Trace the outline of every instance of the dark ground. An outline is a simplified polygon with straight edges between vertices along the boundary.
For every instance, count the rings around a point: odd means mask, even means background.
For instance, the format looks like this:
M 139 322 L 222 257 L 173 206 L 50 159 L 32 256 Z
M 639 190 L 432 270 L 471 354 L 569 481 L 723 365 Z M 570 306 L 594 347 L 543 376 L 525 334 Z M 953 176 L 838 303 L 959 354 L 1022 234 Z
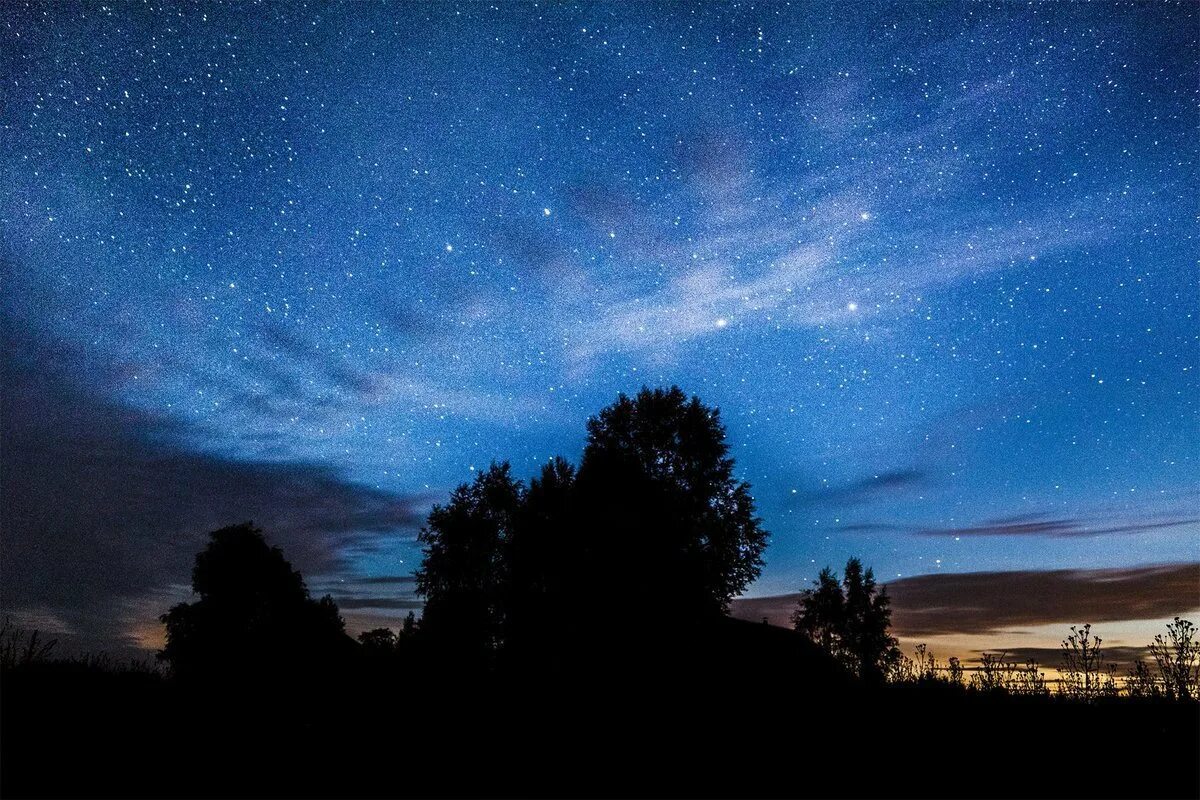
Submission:
M 673 642 L 671 663 L 629 650 L 572 680 L 471 675 L 445 668 L 358 665 L 350 675 L 314 676 L 288 689 L 277 683 L 191 690 L 150 674 L 102 672 L 58 662 L 11 671 L 3 675 L 0 779 L 4 797 L 181 797 L 634 796 L 723 797 L 1200 797 L 1200 706 L 1124 699 L 1088 705 L 1057 700 L 976 695 L 937 686 L 904 686 L 870 690 L 841 679 L 805 641 L 784 630 L 734 622 L 702 644 Z

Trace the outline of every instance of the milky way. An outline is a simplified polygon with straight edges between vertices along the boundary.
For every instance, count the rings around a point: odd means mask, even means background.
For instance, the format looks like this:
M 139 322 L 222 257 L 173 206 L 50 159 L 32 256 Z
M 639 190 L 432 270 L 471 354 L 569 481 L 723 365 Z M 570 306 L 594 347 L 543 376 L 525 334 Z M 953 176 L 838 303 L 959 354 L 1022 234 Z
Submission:
M 347 608 L 382 602 L 361 578 L 405 577 L 420 556 L 411 539 L 427 507 L 492 460 L 508 459 L 525 476 L 554 454 L 579 457 L 586 418 L 625 390 L 675 383 L 721 409 L 740 474 L 749 481 L 773 540 L 756 594 L 795 591 L 821 567 L 856 553 L 886 578 L 941 572 L 1107 568 L 1197 559 L 1197 235 L 1198 9 L 1191 4 L 1079 5 L 766 4 L 762 5 L 206 4 L 6 5 L 0 35 L 0 182 L 5 340 L 5 606 L 64 633 L 135 629 L 186 583 L 188 560 L 207 529 L 252 516 L 294 555 L 317 588 L 339 590 Z

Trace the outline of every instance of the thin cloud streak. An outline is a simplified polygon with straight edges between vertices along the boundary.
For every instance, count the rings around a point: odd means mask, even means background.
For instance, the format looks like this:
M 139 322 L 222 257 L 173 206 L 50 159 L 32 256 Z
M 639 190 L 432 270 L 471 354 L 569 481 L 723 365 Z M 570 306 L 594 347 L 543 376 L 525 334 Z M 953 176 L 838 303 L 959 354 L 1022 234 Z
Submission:
M 883 496 L 920 486 L 928 478 L 924 471 L 913 468 L 902 468 L 879 472 L 844 485 L 830 487 L 800 493 L 796 497 L 797 503 L 842 507 L 859 505 L 876 500 Z
M 938 527 L 870 521 L 844 524 L 837 529 L 845 533 L 881 533 L 894 532 L 933 537 L 971 538 L 976 537 L 1043 537 L 1060 538 L 1142 534 L 1200 523 L 1200 517 L 1192 516 L 1152 517 L 1140 520 L 1135 519 L 1118 523 L 1092 521 L 1075 518 L 1047 518 L 1042 515 L 1023 515 L 987 521 L 976 525 L 956 527 Z

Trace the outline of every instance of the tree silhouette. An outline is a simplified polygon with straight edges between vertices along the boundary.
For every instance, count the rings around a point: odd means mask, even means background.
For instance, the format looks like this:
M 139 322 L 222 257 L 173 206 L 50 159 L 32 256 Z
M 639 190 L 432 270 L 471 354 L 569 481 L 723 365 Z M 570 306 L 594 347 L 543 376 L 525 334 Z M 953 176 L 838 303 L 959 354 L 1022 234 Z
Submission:
M 802 592 L 798 607 L 792 616 L 794 627 L 831 653 L 838 654 L 845 625 L 845 599 L 837 575 L 827 566 L 822 570 L 814 584 L 816 588 Z
M 239 673 L 284 674 L 316 668 L 343 653 L 350 642 L 337 608 L 329 596 L 313 601 L 299 572 L 293 569 L 279 548 L 268 545 L 261 531 L 248 522 L 214 531 L 206 548 L 197 555 L 192 573 L 192 587 L 200 600 L 177 604 L 160 618 L 166 626 L 166 645 L 158 657 L 169 663 L 175 675 L 186 678 L 198 676 L 217 677 Z
M 391 654 L 396 650 L 398 638 L 395 632 L 385 627 L 381 627 L 359 633 L 358 640 L 362 645 L 365 652 L 373 656 Z
M 483 663 L 501 652 L 510 660 L 546 667 L 567 649 L 596 641 L 596 631 L 611 624 L 614 603 L 641 602 L 655 609 L 655 615 L 623 615 L 624 632 L 658 626 L 664 616 L 674 625 L 715 618 L 759 573 L 766 539 L 746 483 L 735 479 L 718 412 L 674 387 L 668 390 L 643 390 L 633 399 L 623 395 L 588 422 L 588 440 L 578 472 L 562 457 L 549 462 L 527 488 L 512 476 L 508 463 L 493 466 L 454 491 L 447 505 L 435 507 L 420 535 L 425 557 L 415 584 L 427 601 L 421 627 L 423 638 L 468 663 Z
M 505 619 L 505 603 L 509 570 L 505 554 L 526 495 L 524 486 L 512 477 L 509 463 L 496 464 L 477 475 L 473 483 L 460 485 L 452 494 L 448 504 L 435 506 L 419 536 L 419 541 L 425 546 L 422 566 L 416 572 L 416 591 L 426 598 L 421 627 L 423 636 L 436 641 L 444 652 L 451 653 L 464 664 L 486 662 L 500 643 Z
M 576 470 L 566 459 L 558 457 L 543 466 L 540 476 L 531 480 L 511 536 L 506 543 L 505 557 L 508 568 L 504 641 L 508 656 L 528 667 L 534 664 L 551 667 L 561 641 L 573 624 L 578 610 L 572 587 L 582 556 L 579 538 L 570 534 L 576 530 Z
M 820 574 L 813 588 L 802 592 L 797 609 L 793 615 L 794 627 L 838 657 L 856 674 L 866 681 L 881 682 L 901 657 L 896 641 L 889 633 L 891 616 L 890 601 L 885 588 L 878 586 L 870 568 L 864 570 L 859 558 L 849 558 L 841 584 L 828 566 Z
M 680 622 L 713 616 L 726 610 L 730 599 L 745 589 L 760 572 L 767 534 L 756 514 L 748 483 L 735 479 L 718 410 L 691 398 L 676 386 L 666 390 L 644 388 L 633 398 L 624 395 L 587 422 L 588 437 L 576 482 L 587 557 L 587 586 L 594 600 L 618 596 L 654 604 L 661 614 Z
M 846 603 L 844 647 L 851 659 L 851 665 L 863 679 L 874 681 L 882 681 L 899 656 L 896 640 L 889 633 L 891 616 L 890 600 L 885 589 L 878 587 L 870 567 L 864 571 L 860 559 L 850 558 L 846 565 L 843 582 L 846 592 Z

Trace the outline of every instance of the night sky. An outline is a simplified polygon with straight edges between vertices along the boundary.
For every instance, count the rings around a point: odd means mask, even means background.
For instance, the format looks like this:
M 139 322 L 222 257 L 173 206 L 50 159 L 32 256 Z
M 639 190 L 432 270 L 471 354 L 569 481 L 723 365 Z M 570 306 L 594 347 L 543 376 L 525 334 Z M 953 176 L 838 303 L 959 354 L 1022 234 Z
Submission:
M 755 596 L 788 593 L 855 553 L 890 582 L 933 573 L 990 572 L 1128 578 L 1141 566 L 1200 561 L 1197 235 L 1200 7 L 1186 4 L 505 4 L 6 4 L 0 19 L 0 245 L 4 349 L 2 606 L 18 620 L 92 645 L 154 646 L 158 614 L 185 593 L 191 559 L 213 527 L 253 518 L 358 627 L 417 607 L 407 576 L 420 560 L 413 535 L 431 504 L 495 459 L 528 476 L 555 453 L 578 459 L 586 419 L 622 392 L 675 383 L 721 409 L 740 475 L 750 482 L 772 542 Z M 1193 570 L 1189 607 L 1132 604 L 1129 620 L 1187 612 L 1198 604 Z

